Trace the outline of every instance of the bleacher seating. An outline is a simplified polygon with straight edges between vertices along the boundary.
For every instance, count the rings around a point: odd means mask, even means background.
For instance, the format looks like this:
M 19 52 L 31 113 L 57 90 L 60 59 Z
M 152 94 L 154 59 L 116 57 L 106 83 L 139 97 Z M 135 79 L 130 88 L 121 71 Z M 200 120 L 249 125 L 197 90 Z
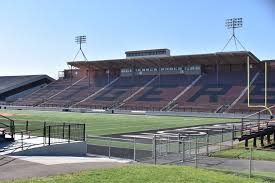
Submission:
M 255 106 L 260 105 L 264 105 L 265 101 L 264 102 L 265 94 L 264 90 L 265 88 L 264 77 L 264 73 L 261 73 L 252 85 L 251 84 L 250 91 L 250 105 Z M 229 112 L 236 113 L 234 112 L 241 113 L 247 113 L 256 112 L 264 108 L 258 107 L 260 108 L 254 107 L 249 108 L 246 106 L 248 106 L 247 91 L 245 94 L 239 101 Z M 273 69 L 268 75 L 269 80 L 268 81 L 268 93 L 267 91 L 268 99 L 268 106 L 272 106 L 275 105 L 275 83 L 273 79 L 271 78 L 275 78 L 275 72 Z M 275 109 L 274 107 L 273 110 Z
M 75 82 L 75 80 L 67 79 L 60 79 L 51 83 L 45 87 L 40 89 L 21 99 L 14 102 L 14 105 L 33 106 L 36 106 L 44 102 L 50 97 L 55 94 L 63 90 L 70 85 Z
M 164 107 L 175 97 L 182 91 L 198 76 L 174 75 L 167 75 L 165 76 L 160 76 L 144 90 L 133 98 L 120 107 L 122 109 L 143 110 L 160 110 Z
M 26 96 L 28 94 L 53 81 L 53 79 L 46 75 L 27 75 L 23 76 L 1 76 L 0 79 L 0 101 L 8 103 L 17 100 L 18 98 Z
M 80 81 L 70 87 L 59 94 L 49 99 L 44 103 L 39 106 L 50 107 L 55 107 L 53 106 L 62 107 L 68 107 L 84 99 L 106 85 L 108 82 L 107 78 L 102 77 L 98 78 L 93 78 L 95 79 L 91 80 L 89 85 L 89 79 L 90 78 L 87 77 L 80 79 Z M 110 78 L 110 83 L 113 79 L 115 78 Z
M 187 75 L 179 74 L 175 75 L 147 76 L 142 76 L 120 77 L 108 87 L 105 86 L 117 77 L 110 77 L 108 82 L 107 76 L 98 76 L 89 81 L 88 77 L 69 79 L 60 79 L 50 84 L 15 102 L 16 105 L 21 105 L 47 107 L 70 107 L 103 109 L 108 108 L 113 108 L 129 110 L 164 110 L 202 112 L 219 112 L 220 108 L 222 112 L 256 112 L 262 108 L 252 108 L 248 109 L 247 104 L 247 94 L 241 97 L 239 101 L 231 108 L 227 111 L 227 108 L 237 99 L 247 86 L 246 73 L 242 71 L 236 71 L 232 72 L 221 72 L 218 74 L 214 72 L 210 72 L 202 76 L 188 91 L 171 103 L 171 101 L 189 86 L 199 75 Z M 264 88 L 264 76 L 262 72 L 251 87 L 251 104 L 263 104 Z M 268 92 L 269 97 L 268 101 L 269 105 L 275 105 L 275 85 L 274 81 L 270 80 L 269 85 L 270 88 Z M 269 73 L 269 78 L 275 78 L 275 71 Z M 251 78 L 256 75 L 256 71 L 251 72 Z M 146 85 L 145 89 L 140 89 Z M 170 104 L 170 108 L 165 108 Z
M 102 91 L 93 97 L 89 99 L 78 104 L 77 107 L 100 108 L 100 109 L 113 107 L 121 102 L 126 98 L 130 96 L 137 90 L 148 82 L 153 79 L 154 76 L 137 76 L 133 77 L 121 77 L 113 84 L 109 87 L 106 88 Z
M 234 100 L 237 99 L 241 92 L 245 89 L 246 83 L 246 76 L 244 72 L 222 72 L 217 75 L 217 73 L 211 73 L 203 75 L 199 82 L 196 83 L 186 94 L 179 98 L 176 102 L 177 106 L 172 110 L 176 111 L 209 112 L 216 112 L 218 108 L 224 105 L 231 105 Z

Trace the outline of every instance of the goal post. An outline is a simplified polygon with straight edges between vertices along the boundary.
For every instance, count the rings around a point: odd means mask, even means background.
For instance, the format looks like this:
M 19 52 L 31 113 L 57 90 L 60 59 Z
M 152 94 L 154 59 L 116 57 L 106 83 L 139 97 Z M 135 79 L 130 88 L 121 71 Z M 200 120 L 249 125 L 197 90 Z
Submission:
M 264 89 L 264 105 L 251 105 L 250 100 L 250 84 L 251 86 L 250 79 L 250 56 L 247 56 L 247 89 L 248 95 L 247 93 L 248 108 L 263 108 L 268 111 L 272 118 L 273 115 L 272 112 L 268 106 L 268 102 L 267 97 L 268 97 L 267 92 L 267 80 L 268 82 L 267 73 L 268 71 L 267 62 L 265 62 L 264 69 L 264 86 L 265 84 Z

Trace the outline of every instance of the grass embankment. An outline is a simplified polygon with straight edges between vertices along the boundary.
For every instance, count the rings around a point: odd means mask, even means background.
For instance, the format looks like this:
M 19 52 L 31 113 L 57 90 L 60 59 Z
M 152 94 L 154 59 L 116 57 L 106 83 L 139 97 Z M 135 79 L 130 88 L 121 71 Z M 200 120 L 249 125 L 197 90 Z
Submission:
M 246 149 L 244 148 L 244 144 L 243 142 L 236 145 L 231 149 L 224 150 L 216 152 L 211 154 L 211 156 L 220 157 L 230 158 L 245 159 L 249 159 L 251 155 L 250 149 Z M 262 160 L 271 161 L 275 161 L 275 152 L 274 150 L 262 149 L 258 148 L 253 148 L 252 151 L 252 159 L 255 160 Z M 252 145 L 252 140 L 249 140 L 249 147 L 253 146 Z M 266 140 L 264 143 L 267 144 Z M 259 143 L 259 139 L 258 142 Z M 259 145 L 261 144 L 257 144 Z
M 127 166 L 125 167 L 112 169 L 87 171 L 78 173 L 68 174 L 50 177 L 44 178 L 38 178 L 27 180 L 22 180 L 14 181 L 14 183 L 29 183 L 27 182 L 36 183 L 77 183 L 81 182 L 86 183 L 146 183 L 148 182 L 153 183 L 182 183 L 186 182 L 191 183 L 258 183 L 269 182 L 259 178 L 250 179 L 240 176 L 213 171 L 201 169 L 196 169 L 191 167 L 169 166 Z M 10 181 L 5 183 L 11 183 Z

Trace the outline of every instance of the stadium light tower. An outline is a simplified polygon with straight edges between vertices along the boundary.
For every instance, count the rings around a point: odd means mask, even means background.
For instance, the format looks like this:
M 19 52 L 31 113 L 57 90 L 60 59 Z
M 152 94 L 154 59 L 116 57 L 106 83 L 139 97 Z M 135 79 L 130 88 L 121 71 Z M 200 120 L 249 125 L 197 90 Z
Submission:
M 78 56 L 79 52 L 81 52 L 83 57 L 84 57 L 85 61 L 89 61 L 88 60 L 82 49 L 82 44 L 86 43 L 86 36 L 82 35 L 84 36 L 77 36 L 75 37 L 75 41 L 78 45 L 79 43 L 79 49 L 77 53 L 74 58 L 74 62 L 76 58 Z
M 223 52 L 224 50 L 232 40 L 233 38 L 234 40 L 234 41 L 236 49 L 237 51 L 237 42 L 239 43 L 244 50 L 246 50 L 242 44 L 241 43 L 236 36 L 235 31 L 235 29 L 240 28 L 244 27 L 243 26 L 243 18 L 233 18 L 229 19 L 226 19 L 225 24 L 225 25 L 228 29 L 232 29 L 232 34 L 230 38 L 222 50 Z

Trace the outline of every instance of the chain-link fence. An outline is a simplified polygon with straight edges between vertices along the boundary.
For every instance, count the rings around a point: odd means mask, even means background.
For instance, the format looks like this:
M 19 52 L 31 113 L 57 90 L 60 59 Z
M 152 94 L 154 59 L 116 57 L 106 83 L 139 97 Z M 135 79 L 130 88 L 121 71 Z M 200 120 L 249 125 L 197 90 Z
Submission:
M 244 144 L 233 140 L 234 135 L 234 131 L 223 131 L 223 133 L 218 133 L 214 135 L 209 135 L 181 137 L 181 135 L 177 134 L 168 136 L 158 135 L 154 135 L 150 138 L 117 138 L 98 136 L 87 136 L 88 153 L 102 155 L 113 159 L 113 157 L 131 159 L 138 162 L 162 165 L 167 164 L 181 165 L 198 167 L 245 174 L 252 175 L 257 175 L 264 171 L 269 171 L 266 169 L 270 168 L 271 173 L 275 171 L 270 167 L 266 168 L 266 165 L 261 161 L 255 160 L 258 158 L 260 151 L 253 147 L 251 142 L 249 147 L 245 148 Z

